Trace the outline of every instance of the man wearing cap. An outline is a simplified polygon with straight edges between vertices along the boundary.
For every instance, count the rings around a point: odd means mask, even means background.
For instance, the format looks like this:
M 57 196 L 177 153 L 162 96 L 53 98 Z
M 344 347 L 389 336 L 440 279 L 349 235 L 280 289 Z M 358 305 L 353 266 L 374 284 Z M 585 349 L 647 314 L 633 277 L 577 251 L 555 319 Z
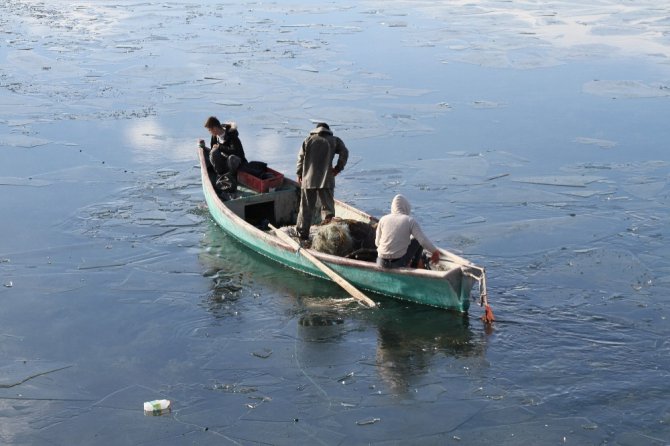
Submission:
M 321 211 L 323 220 L 328 220 L 335 216 L 334 192 L 335 178 L 344 168 L 348 159 L 349 152 L 342 140 L 334 135 L 327 123 L 319 122 L 304 141 L 298 155 L 297 166 L 297 175 L 301 188 L 300 206 L 296 225 L 296 229 L 301 240 L 305 241 L 309 240 L 309 231 L 312 223 L 312 219 L 318 197 L 321 201 Z M 336 154 L 338 157 L 337 162 L 334 168 L 332 164 Z

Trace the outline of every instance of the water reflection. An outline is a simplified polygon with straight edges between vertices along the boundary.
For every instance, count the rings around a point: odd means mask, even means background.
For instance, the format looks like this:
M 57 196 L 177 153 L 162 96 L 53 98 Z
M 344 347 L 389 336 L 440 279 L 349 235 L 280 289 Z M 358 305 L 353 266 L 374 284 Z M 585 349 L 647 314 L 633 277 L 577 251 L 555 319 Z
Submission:
M 380 314 L 377 323 L 378 338 L 376 352 L 377 373 L 394 393 L 406 393 L 418 379 L 428 371 L 435 356 L 460 357 L 481 356 L 485 353 L 486 339 L 483 333 L 477 334 L 471 329 L 468 316 L 450 312 L 416 306 L 408 307 L 403 305 L 395 308 L 388 308 Z
M 277 300 L 277 296 L 286 295 L 300 299 L 304 296 L 330 296 L 337 288 L 328 282 L 313 278 L 280 266 L 275 262 L 251 250 L 223 232 L 211 218 L 206 218 L 206 231 L 201 243 L 202 248 L 198 257 L 204 268 L 202 275 L 211 279 L 209 302 L 210 308 L 216 316 L 217 309 L 239 299 L 243 294 L 252 297 L 261 293 L 270 293 L 269 299 Z
M 205 306 L 217 318 L 235 316 L 247 310 L 249 317 L 254 310 L 248 306 L 259 294 L 267 295 L 267 302 L 275 313 L 283 315 L 294 322 L 285 324 L 280 337 L 294 336 L 284 331 L 289 327 L 295 327 L 300 346 L 297 360 L 312 367 L 334 367 L 344 371 L 370 367 L 391 394 L 405 394 L 413 387 L 421 385 L 422 378 L 432 369 L 431 374 L 446 360 L 483 357 L 486 351 L 487 335 L 476 320 L 471 328 L 469 316 L 374 296 L 381 304 L 378 310 L 364 309 L 329 282 L 311 278 L 279 266 L 274 262 L 254 253 L 228 236 L 209 219 L 199 258 L 205 270 L 202 274 L 212 280 Z

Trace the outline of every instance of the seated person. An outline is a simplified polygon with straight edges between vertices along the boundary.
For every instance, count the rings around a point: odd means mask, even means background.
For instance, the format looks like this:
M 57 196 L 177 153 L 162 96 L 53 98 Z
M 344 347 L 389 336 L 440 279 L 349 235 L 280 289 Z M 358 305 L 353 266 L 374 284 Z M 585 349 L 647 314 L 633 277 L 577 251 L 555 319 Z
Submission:
M 391 206 L 391 213 L 382 217 L 377 226 L 375 243 L 377 247 L 377 265 L 386 268 L 408 267 L 413 262 L 418 263 L 424 249 L 432 253 L 431 262 L 438 263 L 440 256 L 438 248 L 425 236 L 416 220 L 410 216 L 410 204 L 404 196 L 399 194 L 394 197 Z
M 240 167 L 247 164 L 242 144 L 239 138 L 239 134 L 235 123 L 227 123 L 221 124 L 219 120 L 214 116 L 210 116 L 206 121 L 204 127 L 207 128 L 211 135 L 210 149 L 208 152 L 210 162 L 216 173 L 217 177 L 215 186 L 223 192 L 227 192 L 234 193 L 237 189 L 237 172 Z

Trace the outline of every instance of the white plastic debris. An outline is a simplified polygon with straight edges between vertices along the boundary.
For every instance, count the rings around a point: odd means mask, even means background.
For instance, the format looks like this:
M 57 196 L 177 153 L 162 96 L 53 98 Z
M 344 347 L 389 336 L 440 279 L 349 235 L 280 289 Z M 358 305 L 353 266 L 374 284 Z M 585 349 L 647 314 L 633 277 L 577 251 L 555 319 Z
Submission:
M 161 415 L 167 413 L 171 411 L 171 401 L 166 399 L 159 400 L 155 400 L 144 403 L 144 409 L 145 415 Z

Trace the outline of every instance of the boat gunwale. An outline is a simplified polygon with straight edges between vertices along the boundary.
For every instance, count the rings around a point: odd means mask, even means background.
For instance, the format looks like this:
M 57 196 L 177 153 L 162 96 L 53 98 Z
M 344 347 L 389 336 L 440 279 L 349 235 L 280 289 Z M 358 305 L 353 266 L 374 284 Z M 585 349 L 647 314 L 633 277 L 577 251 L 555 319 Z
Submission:
M 434 279 L 446 279 L 453 271 L 473 268 L 477 271 L 481 271 L 481 268 L 462 258 L 442 248 L 438 248 L 443 255 L 456 265 L 452 268 L 444 271 L 409 268 L 395 268 L 391 269 L 383 268 L 372 262 L 348 258 L 329 254 L 310 249 L 309 252 L 323 262 L 352 268 L 363 269 L 389 274 L 416 276 Z M 207 195 L 212 198 L 217 207 L 233 224 L 249 233 L 256 238 L 261 240 L 265 243 L 288 252 L 295 253 L 297 251 L 278 237 L 262 230 L 249 223 L 232 211 L 217 194 L 210 178 L 203 149 L 199 148 L 200 169 L 203 186 L 207 188 Z M 376 218 L 357 208 L 336 199 L 336 206 L 344 207 L 357 214 L 367 218 L 372 222 L 378 222 Z M 291 179 L 285 177 L 285 181 L 297 187 L 298 183 Z M 231 235 L 235 236 L 233 231 L 222 228 Z M 243 201 L 246 197 L 235 199 Z

